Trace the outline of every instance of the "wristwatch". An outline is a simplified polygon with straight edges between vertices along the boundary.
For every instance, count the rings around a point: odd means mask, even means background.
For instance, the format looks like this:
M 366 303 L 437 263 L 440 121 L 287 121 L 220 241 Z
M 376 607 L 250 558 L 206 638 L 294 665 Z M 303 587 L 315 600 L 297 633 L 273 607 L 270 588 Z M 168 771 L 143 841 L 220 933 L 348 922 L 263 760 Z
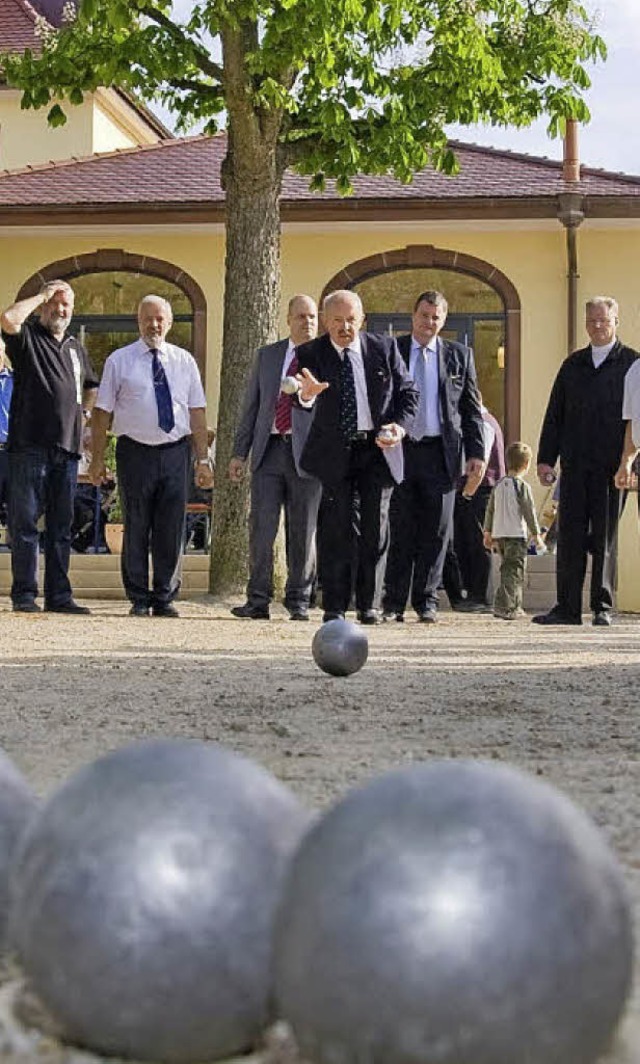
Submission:
M 195 460 L 194 464 L 197 466 L 200 465 L 206 465 L 210 469 L 214 469 L 210 458 L 200 458 Z

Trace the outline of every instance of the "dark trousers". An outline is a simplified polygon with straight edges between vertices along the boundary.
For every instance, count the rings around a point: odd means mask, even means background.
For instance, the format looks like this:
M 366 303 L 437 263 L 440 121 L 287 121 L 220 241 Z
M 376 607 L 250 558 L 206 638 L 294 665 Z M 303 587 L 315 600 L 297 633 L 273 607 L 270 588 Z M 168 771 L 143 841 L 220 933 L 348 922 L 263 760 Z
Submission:
M 68 577 L 74 497 L 77 478 L 78 459 L 57 448 L 41 448 L 33 447 L 10 452 L 9 465 L 10 488 L 9 497 L 9 527 L 12 543 L 12 566 L 13 580 L 11 594 L 13 602 L 23 604 L 32 602 L 38 593 L 38 560 L 39 540 L 38 519 L 45 514 L 45 571 L 44 588 L 45 606 L 60 606 L 71 600 L 72 592 Z
M 454 538 L 455 552 L 460 568 L 463 585 L 466 589 L 470 601 L 485 604 L 491 568 L 491 555 L 485 548 L 483 542 L 483 526 L 486 511 L 492 488 L 480 486 L 471 499 L 465 499 L 460 492 L 456 494 L 454 512 Z
M 455 490 L 445 466 L 441 440 L 436 439 L 414 443 L 408 440 L 404 442 L 405 478 L 394 490 L 391 506 L 391 541 L 384 588 L 384 611 L 403 613 L 411 589 L 411 605 L 419 613 L 438 606 L 438 589 L 441 585 L 447 547 L 452 531 Z
M 393 483 L 387 464 L 373 439 L 351 444 L 348 474 L 336 484 L 325 484 L 322 498 L 323 522 L 321 542 L 321 563 L 323 606 L 325 611 L 343 613 L 348 610 L 354 583 L 356 610 L 363 612 L 379 606 L 389 540 L 388 526 L 389 506 Z M 359 521 L 355 518 L 359 508 Z
M 285 513 L 286 533 L 287 580 L 285 590 L 285 606 L 290 609 L 308 607 L 316 570 L 316 524 L 322 488 L 318 480 L 300 477 L 296 469 L 292 451 L 291 436 L 281 437 L 274 434 L 271 438 L 260 466 L 252 475 L 249 540 L 250 572 L 247 590 L 247 602 L 253 606 L 263 607 L 268 605 L 273 595 L 273 565 L 274 545 L 283 508 Z
M 144 606 L 169 604 L 180 589 L 180 566 L 185 523 L 185 512 L 191 452 L 188 437 L 169 445 L 147 446 L 122 435 L 118 440 L 116 451 L 117 477 L 124 515 L 124 535 L 121 562 L 123 582 L 127 596 L 132 603 Z M 149 551 L 153 567 L 153 585 L 149 588 Z
M 609 611 L 613 604 L 617 558 L 617 533 L 620 505 L 620 492 L 615 488 L 612 476 L 605 471 L 593 469 L 563 469 L 560 481 L 560 494 L 558 516 L 558 540 L 556 560 L 556 580 L 559 612 L 573 619 L 580 618 L 582 610 L 582 591 L 586 570 L 588 552 L 592 554 L 590 605 L 592 612 Z
M 9 453 L 3 443 L 0 447 L 0 522 L 6 525 L 8 518 L 9 473 Z

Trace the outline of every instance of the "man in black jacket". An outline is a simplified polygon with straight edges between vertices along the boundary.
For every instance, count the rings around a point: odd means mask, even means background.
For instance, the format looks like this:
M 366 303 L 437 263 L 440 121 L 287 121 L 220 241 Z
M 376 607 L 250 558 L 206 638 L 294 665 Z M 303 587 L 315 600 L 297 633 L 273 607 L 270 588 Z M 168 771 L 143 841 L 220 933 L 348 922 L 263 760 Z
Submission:
M 324 299 L 323 318 L 327 334 L 298 348 L 302 403 L 314 406 L 308 413 L 312 419 L 300 462 L 303 470 L 323 482 L 323 524 L 320 548 L 324 620 L 342 617 L 350 604 L 355 535 L 356 543 L 355 597 L 358 619 L 366 625 L 379 622 L 378 605 L 388 545 L 388 507 L 393 483 L 403 480 L 403 458 L 400 443 L 417 407 L 417 394 L 393 339 L 360 331 L 364 312 L 357 293 L 338 290 Z M 359 505 L 359 523 L 356 519 L 356 499 Z
M 391 542 L 384 589 L 384 619 L 402 621 L 410 587 L 412 605 L 421 623 L 434 623 L 437 619 L 438 589 L 441 585 L 445 557 L 452 530 L 456 483 L 462 470 L 463 454 L 466 461 L 465 474 L 473 479 L 481 480 L 485 470 L 483 420 L 472 351 L 460 343 L 443 340 L 439 335 L 446 321 L 448 306 L 445 297 L 438 291 L 427 291 L 417 296 L 412 319 L 412 335 L 398 338 L 398 347 L 420 396 L 418 411 L 404 443 L 405 480 L 395 491 L 391 506 Z
M 558 538 L 556 566 L 557 604 L 547 613 L 532 618 L 535 623 L 546 625 L 581 625 L 582 592 L 588 552 L 592 554 L 590 601 L 594 625 L 610 626 L 615 582 L 620 493 L 613 482 L 623 447 L 625 426 L 621 416 L 625 375 L 639 354 L 617 340 L 618 308 L 616 301 L 609 297 L 594 297 L 586 303 L 586 328 L 591 344 L 570 355 L 563 363 L 554 382 L 539 441 L 537 471 L 541 483 L 548 487 L 555 478 L 554 466 L 559 457 L 561 467 Z

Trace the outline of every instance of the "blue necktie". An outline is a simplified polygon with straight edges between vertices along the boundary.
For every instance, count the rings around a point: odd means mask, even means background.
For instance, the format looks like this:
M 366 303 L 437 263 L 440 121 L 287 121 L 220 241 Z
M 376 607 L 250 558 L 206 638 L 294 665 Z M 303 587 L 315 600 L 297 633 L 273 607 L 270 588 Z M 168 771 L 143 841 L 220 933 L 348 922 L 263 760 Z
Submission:
M 347 441 L 351 440 L 356 433 L 358 427 L 356 394 L 355 383 L 352 364 L 349 355 L 349 349 L 343 349 L 340 372 L 340 410 L 339 415 L 341 431 Z
M 168 434 L 175 427 L 172 398 L 165 371 L 160 361 L 158 349 L 149 349 L 152 356 L 152 374 L 158 412 L 158 423 L 160 428 Z

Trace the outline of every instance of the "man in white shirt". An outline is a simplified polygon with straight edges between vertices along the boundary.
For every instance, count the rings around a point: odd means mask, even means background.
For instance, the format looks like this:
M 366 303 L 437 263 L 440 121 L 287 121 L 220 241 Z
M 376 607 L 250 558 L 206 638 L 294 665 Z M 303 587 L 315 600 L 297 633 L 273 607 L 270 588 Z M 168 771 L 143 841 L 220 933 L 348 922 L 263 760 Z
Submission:
M 118 438 L 116 453 L 117 478 L 124 514 L 124 536 L 122 562 L 123 581 L 133 616 L 178 617 L 173 601 L 180 587 L 180 571 L 189 470 L 194 451 L 194 479 L 197 487 L 206 488 L 213 486 L 213 473 L 207 446 L 206 401 L 197 365 L 190 353 L 165 341 L 173 321 L 170 303 L 157 295 L 148 295 L 138 307 L 139 341 L 113 352 L 106 361 L 92 419 L 92 459 L 89 475 L 94 484 L 99 484 L 105 475 L 106 434 L 112 418 L 112 430 Z M 149 587 L 149 550 L 153 565 L 153 586 Z
M 614 481 L 624 443 L 623 396 L 625 376 L 638 357 L 637 352 L 622 344 L 617 337 L 618 305 L 612 297 L 598 296 L 587 301 L 585 322 L 590 344 L 566 358 L 555 379 L 544 420 L 538 448 L 538 476 L 542 485 L 548 487 L 555 478 L 554 466 L 559 458 L 561 467 L 556 566 L 557 603 L 550 611 L 533 618 L 534 623 L 545 625 L 578 625 L 582 623 L 582 592 L 588 553 L 592 555 L 590 602 L 594 625 L 607 626 L 611 624 L 617 557 L 617 531 L 620 505 L 619 491 Z
M 310 597 L 316 569 L 315 533 L 321 490 L 321 482 L 302 473 L 299 463 L 310 421 L 295 401 L 294 396 L 281 390 L 284 381 L 297 373 L 296 347 L 317 336 L 318 315 L 315 301 L 306 295 L 295 295 L 288 304 L 289 338 L 261 348 L 257 353 L 245 395 L 229 467 L 229 478 L 237 484 L 245 478 L 247 457 L 251 451 L 251 501 L 249 535 L 250 570 L 245 603 L 230 610 L 235 617 L 269 620 L 269 608 L 273 593 L 273 552 L 282 510 L 285 514 L 286 529 L 287 579 L 285 590 L 285 605 L 293 621 L 307 621 Z

